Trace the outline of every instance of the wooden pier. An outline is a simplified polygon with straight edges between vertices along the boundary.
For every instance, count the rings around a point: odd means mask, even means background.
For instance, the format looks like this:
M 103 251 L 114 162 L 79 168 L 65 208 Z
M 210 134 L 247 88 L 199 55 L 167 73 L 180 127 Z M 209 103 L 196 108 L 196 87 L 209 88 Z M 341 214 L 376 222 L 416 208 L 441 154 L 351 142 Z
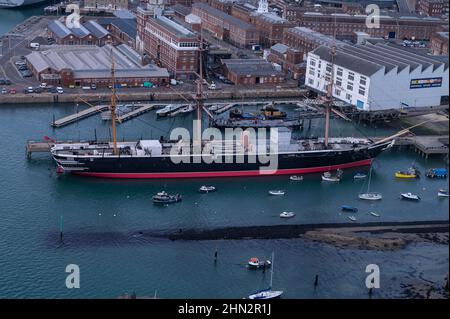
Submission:
M 33 153 L 49 153 L 51 148 L 54 146 L 54 142 L 50 141 L 28 141 L 26 145 L 26 154 L 29 159 Z
M 431 155 L 449 155 L 449 137 L 445 135 L 441 136 L 414 136 L 400 137 L 395 139 L 395 145 L 400 148 L 404 147 L 409 148 L 413 148 L 415 152 L 419 153 L 421 155 L 425 158 L 427 158 Z
M 54 127 L 58 128 L 80 120 L 91 116 L 100 112 L 108 109 L 110 105 L 98 105 L 100 106 L 95 106 L 78 112 L 57 120 L 54 121 L 50 124 Z
M 141 104 L 140 107 L 117 118 L 117 121 L 120 123 L 124 122 L 138 116 L 148 112 L 155 109 L 160 108 L 166 106 L 163 104 Z

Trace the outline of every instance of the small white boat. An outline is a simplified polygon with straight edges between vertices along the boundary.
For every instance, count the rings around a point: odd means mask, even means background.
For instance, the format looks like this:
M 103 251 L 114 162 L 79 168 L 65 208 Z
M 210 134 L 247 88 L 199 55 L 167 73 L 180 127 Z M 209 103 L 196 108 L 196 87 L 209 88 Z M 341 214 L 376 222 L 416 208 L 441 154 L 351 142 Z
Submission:
M 359 198 L 363 200 L 381 200 L 382 198 L 382 197 L 381 193 L 374 192 L 371 192 L 367 193 L 363 193 L 358 195 Z
M 449 196 L 449 192 L 447 190 L 441 189 L 440 189 L 438 193 L 438 197 L 448 198 Z
M 199 190 L 200 192 L 207 193 L 216 191 L 216 188 L 213 186 L 208 186 L 204 185 L 199 188 Z
M 290 176 L 290 180 L 293 181 L 301 181 L 303 180 L 303 176 L 293 175 L 294 176 Z
M 283 190 L 269 190 L 269 194 L 272 195 L 276 196 L 280 196 L 285 194 L 285 191 Z
M 373 212 L 369 212 L 372 216 L 379 217 L 381 216 L 377 213 Z
M 280 215 L 281 218 L 290 218 L 295 216 L 295 213 L 291 212 L 282 212 Z
M 355 174 L 353 178 L 356 179 L 364 179 L 368 176 L 366 174 L 358 172 L 358 173 Z
M 247 264 L 248 268 L 252 269 L 269 268 L 270 268 L 271 264 L 271 261 L 269 260 L 264 261 L 260 261 L 259 258 L 255 257 L 252 258 L 251 257 Z
M 323 173 L 322 177 L 321 175 L 322 181 L 335 182 L 339 182 L 341 179 L 342 174 L 340 173 L 335 174 L 337 175 L 332 175 L 331 173 L 327 171 L 328 172 Z
M 356 221 L 356 217 L 352 216 L 348 216 L 348 220 L 349 219 L 352 221 Z
M 404 199 L 418 201 L 420 200 L 420 197 L 418 195 L 410 193 L 410 192 L 406 193 L 402 193 L 401 196 Z

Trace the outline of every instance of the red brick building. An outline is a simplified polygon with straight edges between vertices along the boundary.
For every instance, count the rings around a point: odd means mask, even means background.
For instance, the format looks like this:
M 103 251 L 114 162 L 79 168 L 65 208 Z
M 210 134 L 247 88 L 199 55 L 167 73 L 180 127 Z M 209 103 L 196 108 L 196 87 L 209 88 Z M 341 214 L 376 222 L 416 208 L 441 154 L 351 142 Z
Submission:
M 440 16 L 443 14 L 444 6 L 444 1 L 449 1 L 447 0 L 418 0 L 417 3 L 417 10 L 429 16 Z
M 108 30 L 104 28 L 95 21 L 91 20 L 81 23 L 80 28 L 69 28 L 62 22 L 58 20 L 51 21 L 47 28 L 47 32 L 48 36 L 55 39 L 55 43 L 61 45 L 93 45 L 102 46 L 113 42 L 113 38 Z
M 162 15 L 158 16 L 147 10 L 138 7 L 137 16 L 137 27 L 138 37 L 137 46 L 139 51 L 147 53 L 152 58 L 159 64 L 167 69 L 174 78 L 179 79 L 195 79 L 198 68 L 199 39 L 197 35 L 172 20 Z
M 307 53 L 322 45 L 330 46 L 333 44 L 340 44 L 340 41 L 334 40 L 332 36 L 325 35 L 308 28 L 304 27 L 295 27 L 293 28 L 285 29 L 284 31 L 282 43 L 294 49 L 300 50 L 302 52 L 306 54 Z
M 437 55 L 448 55 L 449 53 L 449 32 L 436 32 L 431 38 L 431 42 L 430 46 L 431 48 L 432 54 Z
M 261 59 L 227 59 L 222 61 L 224 64 L 224 73 L 226 77 L 236 85 L 245 85 L 268 84 L 280 84 L 285 82 L 285 76 L 283 72 L 275 70 L 271 63 Z
M 338 38 L 343 39 L 351 39 L 354 35 L 355 31 L 365 32 L 373 37 L 407 39 L 428 40 L 441 26 L 447 23 L 441 19 L 431 19 L 411 17 L 399 17 L 381 16 L 379 28 L 368 28 L 366 24 L 366 16 L 362 15 L 338 14 L 327 14 L 319 12 L 306 12 L 297 16 L 294 21 L 298 26 L 302 26 L 327 35 L 332 35 L 335 33 Z
M 202 24 L 202 28 L 212 33 L 217 38 L 221 40 L 226 40 L 239 47 L 250 47 L 253 45 L 260 43 L 260 32 L 256 27 L 248 23 L 203 3 L 194 3 L 192 7 L 192 13 L 201 18 Z
M 288 28 L 292 27 L 294 25 L 286 19 L 280 17 L 273 13 L 253 13 L 251 16 L 251 23 L 260 31 L 261 43 L 264 46 L 269 47 L 276 43 L 280 43 L 283 38 L 283 31 Z
M 279 64 L 284 72 L 288 75 L 294 79 L 298 79 L 305 74 L 306 69 L 306 65 L 303 61 L 304 53 L 299 50 L 293 49 L 283 44 L 279 43 L 274 45 L 270 48 L 268 57 L 267 58 L 268 61 L 274 63 Z

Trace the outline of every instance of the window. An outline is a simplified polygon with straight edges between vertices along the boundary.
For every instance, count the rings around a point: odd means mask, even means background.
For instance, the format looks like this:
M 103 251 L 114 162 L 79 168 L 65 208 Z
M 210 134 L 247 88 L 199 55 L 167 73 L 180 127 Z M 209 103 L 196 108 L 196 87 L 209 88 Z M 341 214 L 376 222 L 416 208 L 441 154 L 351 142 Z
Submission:
M 326 71 L 331 73 L 332 69 L 331 65 L 329 64 L 327 64 L 326 69 Z
M 335 91 L 335 95 L 340 96 L 341 94 L 341 90 L 340 90 L 336 88 Z
M 353 84 L 352 83 L 348 83 L 347 85 L 347 89 L 351 91 L 353 91 Z
M 361 87 L 360 85 L 359 90 L 359 94 L 361 95 L 365 95 L 365 91 L 364 87 Z
M 351 101 L 352 98 L 351 94 L 347 93 L 346 95 L 346 99 L 350 101 Z
M 337 71 L 337 75 L 342 77 L 343 73 L 343 69 L 342 68 L 338 68 Z
M 337 78 L 335 84 L 338 86 L 342 86 L 342 79 L 341 78 Z
M 349 72 L 348 79 L 348 80 L 353 81 L 354 79 L 354 73 L 353 72 Z
M 310 75 L 314 76 L 315 72 L 314 69 L 310 69 L 309 72 Z
M 314 80 L 310 78 L 308 80 L 308 84 L 313 85 L 314 84 Z
M 366 85 L 366 77 L 361 76 L 360 79 L 360 84 L 362 85 Z
M 313 66 L 317 65 L 316 64 L 316 61 L 312 59 L 310 61 L 310 65 Z

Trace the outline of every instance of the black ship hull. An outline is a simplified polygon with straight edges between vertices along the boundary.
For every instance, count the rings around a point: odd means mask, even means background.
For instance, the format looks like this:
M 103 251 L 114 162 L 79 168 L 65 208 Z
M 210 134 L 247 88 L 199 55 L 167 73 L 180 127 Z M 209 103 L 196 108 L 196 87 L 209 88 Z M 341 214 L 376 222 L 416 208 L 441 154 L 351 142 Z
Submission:
M 325 150 L 308 152 L 282 153 L 277 155 L 275 170 L 267 170 L 269 162 L 262 163 L 257 158 L 253 160 L 247 156 L 227 160 L 223 157 L 217 156 L 212 163 L 201 161 L 199 157 L 195 163 L 195 156 L 186 157 L 191 161 L 188 163 L 174 163 L 170 156 L 152 157 L 79 157 L 74 159 L 68 163 L 66 157 L 58 155 L 53 156 L 62 170 L 69 171 L 76 174 L 88 176 L 108 178 L 189 178 L 246 176 L 300 174 L 314 173 L 360 166 L 368 166 L 377 155 L 390 146 L 390 141 L 376 145 L 371 145 L 363 148 L 340 150 Z

